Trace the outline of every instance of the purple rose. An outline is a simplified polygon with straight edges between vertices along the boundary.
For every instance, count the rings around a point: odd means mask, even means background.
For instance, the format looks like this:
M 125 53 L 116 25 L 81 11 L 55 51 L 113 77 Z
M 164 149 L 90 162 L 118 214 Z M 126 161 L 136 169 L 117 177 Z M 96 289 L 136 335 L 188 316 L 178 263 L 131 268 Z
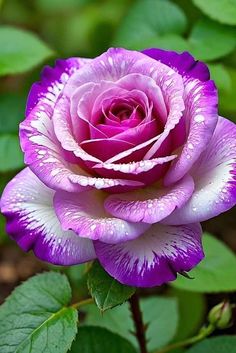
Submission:
M 66 265 L 78 264 L 97 258 L 108 273 L 122 283 L 142 287 L 150 287 L 174 280 L 178 272 L 189 271 L 202 260 L 204 256 L 201 243 L 201 227 L 199 223 L 231 208 L 235 204 L 236 126 L 231 122 L 217 115 L 217 91 L 213 81 L 209 80 L 209 71 L 204 63 L 197 61 L 187 52 L 181 54 L 157 49 L 149 49 L 139 52 L 122 49 L 111 49 L 95 59 L 74 58 L 57 61 L 55 68 L 46 67 L 43 71 L 41 81 L 33 85 L 27 103 L 26 118 L 20 125 L 20 140 L 28 167 L 21 172 L 8 184 L 3 193 L 1 203 L 2 213 L 7 217 L 7 231 L 25 251 L 32 249 L 39 258 L 55 264 Z

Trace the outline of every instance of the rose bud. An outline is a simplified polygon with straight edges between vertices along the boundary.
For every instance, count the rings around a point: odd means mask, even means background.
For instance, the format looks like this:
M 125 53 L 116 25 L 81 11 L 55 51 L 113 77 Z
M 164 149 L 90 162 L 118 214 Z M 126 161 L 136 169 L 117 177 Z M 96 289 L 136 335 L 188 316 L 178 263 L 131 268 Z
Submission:
M 208 320 L 211 324 L 220 329 L 223 329 L 229 327 L 231 323 L 232 315 L 232 305 L 227 301 L 225 301 L 213 307 L 210 311 L 208 315 Z

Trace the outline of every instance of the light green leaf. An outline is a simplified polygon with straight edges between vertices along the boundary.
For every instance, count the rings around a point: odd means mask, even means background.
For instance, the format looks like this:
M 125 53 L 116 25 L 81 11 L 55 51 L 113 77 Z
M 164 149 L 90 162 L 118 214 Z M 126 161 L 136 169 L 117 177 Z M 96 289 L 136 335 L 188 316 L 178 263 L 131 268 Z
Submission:
M 0 76 L 11 74 L 15 74 L 22 73 L 31 69 L 49 57 L 53 55 L 53 51 L 45 44 L 34 34 L 30 32 L 17 28 L 6 26 L 0 26 Z
M 0 152 L 1 150 L 0 157 L 0 172 L 6 172 L 22 168 L 24 164 L 23 163 L 23 155 L 20 148 L 19 143 L 19 138 L 17 135 L 3 134 L 4 135 L 0 135 Z
M 91 1 L 92 0 L 49 0 L 51 1 L 45 0 L 35 0 L 35 5 L 38 10 L 43 12 L 47 14 L 47 15 L 50 14 L 54 15 L 61 12 L 75 11 L 81 7 L 83 5 Z
M 69 349 L 77 331 L 77 311 L 71 307 L 67 307 L 71 299 L 71 290 L 67 279 L 64 275 L 53 272 L 48 272 L 31 278 L 27 281 L 15 289 L 0 308 L 0 339 L 1 353 L 66 353 Z
M 225 24 L 232 25 L 236 25 L 236 0 L 193 0 L 193 3 L 204 13 L 211 18 Z
M 226 336 L 213 337 L 205 340 L 195 345 L 188 350 L 187 349 L 186 353 L 236 353 L 236 336 L 230 336 L 224 335 Z
M 210 68 L 211 77 L 215 82 L 218 89 L 220 90 L 227 91 L 229 92 L 231 88 L 231 78 L 229 73 L 224 65 L 220 64 L 208 64 L 209 70 Z
M 101 311 L 104 311 L 110 309 L 115 306 L 121 304 L 130 298 L 135 292 L 135 288 L 127 286 L 121 284 L 112 277 L 107 274 L 97 261 L 95 261 L 92 266 L 88 274 L 88 287 L 92 297 L 94 298 L 97 305 Z
M 178 324 L 178 309 L 177 300 L 174 298 L 165 298 L 156 296 L 141 300 L 141 309 L 143 313 L 144 323 L 149 325 L 148 326 L 146 334 L 148 339 L 148 350 L 151 351 L 154 349 L 162 347 L 171 341 L 174 337 L 176 333 Z M 131 332 L 135 331 L 128 303 L 124 303 L 123 305 L 108 311 L 103 314 L 100 313 L 95 306 L 90 306 L 86 308 L 87 315 L 85 322 L 88 325 L 95 325 L 105 327 L 122 336 L 127 338 L 136 348 L 138 345 L 136 339 Z
M 73 344 L 70 353 L 109 353 L 138 353 L 128 340 L 104 328 L 91 326 L 85 326 L 79 328 L 79 332 L 78 336 L 76 340 Z
M 236 45 L 236 29 L 230 28 L 226 26 L 219 24 L 208 19 L 203 18 L 195 24 L 188 40 L 190 47 L 191 52 L 197 59 L 207 61 L 218 59 L 227 55 L 235 49 Z
M 174 342 L 180 341 L 193 335 L 197 332 L 201 325 L 202 324 L 205 312 L 205 308 L 206 304 L 204 295 L 200 293 L 178 290 L 180 289 L 173 288 L 171 291 L 171 295 L 177 299 L 178 301 L 179 320 L 177 332 L 174 338 Z
M 227 292 L 236 290 L 236 256 L 227 246 L 217 239 L 209 234 L 205 234 L 203 238 L 203 246 L 205 253 L 205 258 L 199 265 L 189 272 L 189 275 L 195 279 L 188 279 L 182 276 L 178 276 L 177 280 L 171 283 L 173 287 L 191 291 L 207 293 L 216 292 Z
M 174 337 L 177 331 L 178 323 L 178 304 L 176 298 L 153 297 L 149 297 L 149 298 L 141 300 L 141 309 L 143 313 L 144 323 L 148 325 L 146 335 L 148 342 L 148 350 L 153 352 L 153 350 L 164 346 L 170 342 Z
M 118 307 L 113 308 L 103 313 L 101 313 L 95 305 L 90 305 L 84 308 L 86 312 L 86 317 L 84 322 L 86 325 L 90 325 L 102 327 L 106 328 L 128 339 L 133 345 L 138 346 L 136 341 L 135 336 L 130 333 L 134 329 L 130 311 L 128 303 L 124 303 Z
M 0 133 L 18 133 L 19 128 L 19 124 L 24 118 L 25 105 L 26 101 L 26 97 L 22 95 L 15 94 L 9 93 L 5 93 L 0 95 L 0 114 L 1 118 L 0 129 Z
M 143 1 L 138 1 L 130 8 L 129 12 L 125 17 L 122 24 L 120 26 L 114 40 L 114 45 L 129 47 L 136 43 L 141 42 L 145 43 L 145 40 L 157 36 L 169 34 L 171 33 L 176 35 L 181 34 L 185 31 L 187 22 L 183 11 L 176 5 L 166 0 L 165 1 L 159 0 L 147 0 Z
M 138 50 L 142 50 L 142 49 L 154 47 L 159 48 L 181 52 L 190 50 L 188 42 L 185 39 L 178 35 L 174 34 L 166 34 L 168 35 L 161 36 L 157 36 L 146 38 L 143 40 L 138 40 L 137 42 L 133 42 L 129 47 L 131 49 Z

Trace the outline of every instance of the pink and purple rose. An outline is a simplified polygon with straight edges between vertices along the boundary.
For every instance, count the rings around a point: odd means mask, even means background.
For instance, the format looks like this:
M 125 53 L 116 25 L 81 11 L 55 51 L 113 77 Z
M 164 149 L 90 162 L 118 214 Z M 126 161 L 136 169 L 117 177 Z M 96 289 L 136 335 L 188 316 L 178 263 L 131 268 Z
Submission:
M 187 52 L 181 54 L 157 49 L 149 49 L 139 52 L 122 49 L 110 49 L 105 53 L 94 59 L 71 58 L 57 61 L 55 68 L 46 67 L 43 71 L 41 81 L 32 86 L 27 103 L 26 118 L 20 125 L 20 138 L 27 168 L 22 171 L 6 186 L 1 199 L 1 209 L 7 220 L 7 231 L 25 251 L 32 249 L 40 259 L 56 264 L 65 265 L 79 264 L 97 258 L 108 273 L 122 283 L 142 287 L 156 286 L 175 279 L 177 273 L 188 271 L 198 264 L 204 256 L 201 243 L 202 230 L 199 222 L 209 219 L 231 208 L 236 202 L 236 141 L 236 126 L 231 122 L 217 115 L 217 90 L 204 63 L 197 61 Z

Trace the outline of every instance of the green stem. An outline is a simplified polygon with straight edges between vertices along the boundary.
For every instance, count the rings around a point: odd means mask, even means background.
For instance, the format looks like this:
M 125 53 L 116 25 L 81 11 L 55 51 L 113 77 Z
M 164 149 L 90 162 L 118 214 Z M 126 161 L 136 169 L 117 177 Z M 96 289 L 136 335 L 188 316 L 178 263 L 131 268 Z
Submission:
M 165 347 L 160 350 L 158 350 L 151 353 L 166 353 L 172 350 L 179 348 L 188 346 L 198 342 L 202 340 L 208 336 L 215 330 L 215 326 L 214 326 L 211 324 L 210 323 L 207 327 L 203 327 L 197 335 L 195 336 L 179 342 L 174 343 Z
M 93 298 L 89 298 L 84 300 L 83 300 L 79 302 L 73 304 L 70 306 L 76 309 L 80 309 L 79 308 L 86 305 L 91 304 L 94 302 Z

